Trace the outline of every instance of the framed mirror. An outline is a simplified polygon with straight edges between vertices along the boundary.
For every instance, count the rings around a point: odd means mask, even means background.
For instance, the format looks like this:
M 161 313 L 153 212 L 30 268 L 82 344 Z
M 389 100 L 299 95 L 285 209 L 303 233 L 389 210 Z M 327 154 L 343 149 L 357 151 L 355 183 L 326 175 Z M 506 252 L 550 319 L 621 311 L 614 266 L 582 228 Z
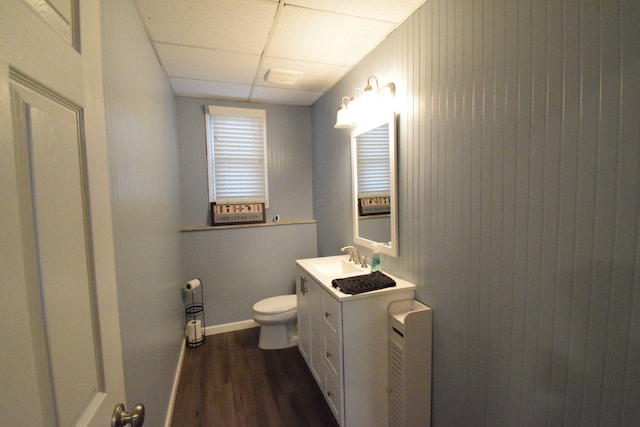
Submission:
M 354 243 L 371 248 L 374 243 L 380 243 L 379 252 L 394 256 L 398 255 L 397 229 L 397 194 L 396 171 L 396 118 L 395 113 L 391 112 L 369 121 L 365 124 L 360 124 L 352 130 L 351 135 L 353 206 Z

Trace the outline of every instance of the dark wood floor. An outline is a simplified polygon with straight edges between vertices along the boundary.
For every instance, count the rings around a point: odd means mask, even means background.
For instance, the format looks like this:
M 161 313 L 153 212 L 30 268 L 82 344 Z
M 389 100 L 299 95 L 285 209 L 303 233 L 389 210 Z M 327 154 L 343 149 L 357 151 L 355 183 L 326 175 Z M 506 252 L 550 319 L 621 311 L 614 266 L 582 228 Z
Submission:
M 208 336 L 200 347 L 186 349 L 171 427 L 206 427 L 223 426 L 227 427 L 274 426 L 294 427 L 311 426 L 326 427 L 338 425 L 297 348 L 278 350 L 262 350 L 258 348 L 259 327 L 240 331 Z

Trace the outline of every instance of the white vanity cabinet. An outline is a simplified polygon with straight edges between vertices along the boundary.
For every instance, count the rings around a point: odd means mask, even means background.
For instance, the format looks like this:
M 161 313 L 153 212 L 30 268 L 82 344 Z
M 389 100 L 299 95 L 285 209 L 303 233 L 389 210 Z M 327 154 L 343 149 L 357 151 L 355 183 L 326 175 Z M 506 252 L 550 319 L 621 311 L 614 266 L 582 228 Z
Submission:
M 387 312 L 390 302 L 415 298 L 415 286 L 405 281 L 395 278 L 397 287 L 355 295 L 343 294 L 331 286 L 331 279 L 320 274 L 305 260 L 298 260 L 297 287 L 299 348 L 340 425 L 344 427 L 377 426 L 386 426 L 388 418 L 388 397 L 387 364 L 388 359 Z
M 308 274 L 298 274 L 296 290 L 297 302 L 298 342 L 299 349 L 317 382 L 322 386 L 324 381 L 323 372 L 323 363 L 321 358 L 317 356 L 315 358 L 312 349 L 319 349 L 322 345 L 321 324 L 317 320 L 322 316 L 322 304 L 321 297 L 322 289 L 315 284 Z
M 297 313 L 298 343 L 298 347 L 301 354 L 307 363 L 308 365 L 310 362 L 311 335 L 310 326 L 310 296 L 308 295 L 309 289 L 308 279 L 302 274 L 298 274 L 296 281 Z

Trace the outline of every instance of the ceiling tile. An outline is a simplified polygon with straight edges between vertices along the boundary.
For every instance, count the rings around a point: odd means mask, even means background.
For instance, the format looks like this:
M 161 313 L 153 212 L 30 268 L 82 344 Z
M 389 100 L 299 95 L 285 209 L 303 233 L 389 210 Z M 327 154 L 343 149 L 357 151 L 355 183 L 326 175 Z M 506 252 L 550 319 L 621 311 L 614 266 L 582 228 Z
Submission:
M 242 100 L 247 100 L 249 97 L 251 86 L 247 85 L 224 83 L 220 83 L 207 81 L 176 78 L 170 78 L 170 82 L 174 93 L 178 96 L 207 97 L 205 98 L 228 98 Z
M 154 43 L 155 47 L 164 69 L 170 77 L 176 77 L 248 84 L 252 83 L 260 60 L 260 56 L 208 49 L 187 47 L 161 43 Z
M 396 23 L 400 23 L 426 1 L 424 0 L 368 0 L 364 1 L 344 0 L 287 0 L 287 4 L 302 6 L 308 8 L 350 15 Z
M 358 62 L 387 36 L 394 29 L 393 24 L 385 22 L 360 18 L 286 5 L 279 18 L 266 54 L 271 57 L 345 66 L 351 67 Z
M 377 46 L 397 25 L 425 1 L 422 0 L 134 0 L 162 65 L 169 76 L 173 90 L 177 95 L 251 100 L 301 105 L 310 105 L 339 81 L 355 65 Z M 293 87 L 264 81 L 264 73 L 273 68 L 297 70 L 304 74 Z
M 191 1 L 179 0 L 135 0 L 152 40 L 177 44 L 230 50 L 253 54 L 261 54 L 279 3 L 268 0 L 195 0 Z

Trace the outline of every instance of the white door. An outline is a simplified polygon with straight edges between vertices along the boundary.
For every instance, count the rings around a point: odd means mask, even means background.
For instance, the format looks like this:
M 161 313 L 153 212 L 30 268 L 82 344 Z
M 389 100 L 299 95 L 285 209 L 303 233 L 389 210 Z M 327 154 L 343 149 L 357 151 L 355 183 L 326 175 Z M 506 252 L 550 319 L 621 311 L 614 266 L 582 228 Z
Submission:
M 83 1 L 79 8 L 75 0 L 0 0 L 0 263 L 2 275 L 0 290 L 0 337 L 1 341 L 0 376 L 2 426 L 109 426 L 114 405 L 125 401 L 111 225 L 100 55 L 100 6 L 98 1 Z

